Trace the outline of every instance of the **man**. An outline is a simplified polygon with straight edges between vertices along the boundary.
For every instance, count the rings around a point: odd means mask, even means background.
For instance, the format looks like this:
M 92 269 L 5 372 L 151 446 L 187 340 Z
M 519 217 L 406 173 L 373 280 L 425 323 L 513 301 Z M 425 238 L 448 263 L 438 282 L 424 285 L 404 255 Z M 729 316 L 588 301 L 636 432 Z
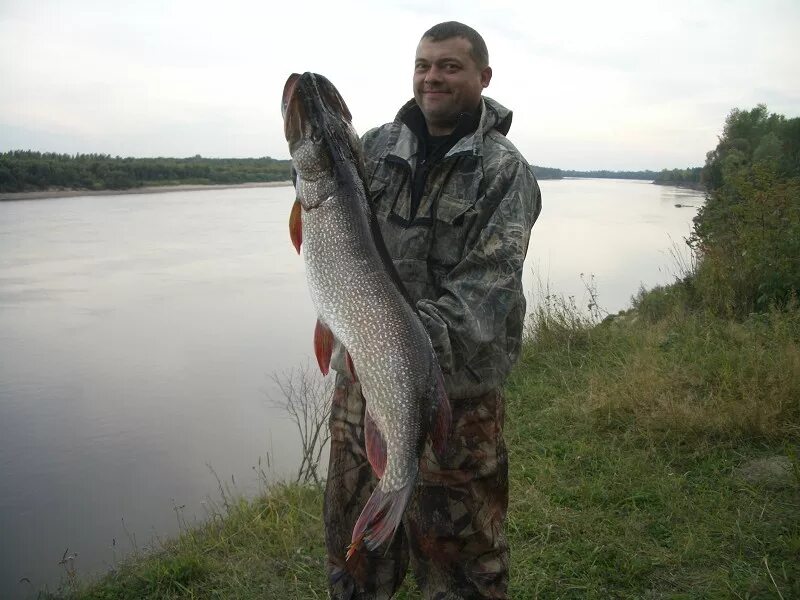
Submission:
M 440 465 L 427 445 L 421 465 L 420 481 L 391 546 L 370 553 L 363 549 L 346 562 L 345 553 L 354 525 L 376 482 L 366 457 L 363 428 L 364 404 L 358 383 L 351 381 L 341 356 L 333 358 L 338 374 L 331 415 L 331 456 L 325 498 L 325 516 L 330 588 L 332 598 L 389 598 L 402 582 L 410 558 L 418 585 L 426 598 L 507 598 L 508 553 L 503 528 L 508 499 L 507 457 L 502 434 L 504 416 L 503 383 L 519 354 L 525 309 L 521 280 L 530 231 L 541 209 L 541 193 L 530 166 L 505 136 L 511 123 L 511 112 L 489 98 L 481 97 L 492 76 L 486 45 L 476 30 L 457 22 L 445 22 L 426 31 L 417 47 L 413 80 L 414 98 L 401 108 L 394 122 L 367 132 L 363 137 L 366 183 L 386 248 L 431 338 L 443 371 L 454 419 L 446 457 Z

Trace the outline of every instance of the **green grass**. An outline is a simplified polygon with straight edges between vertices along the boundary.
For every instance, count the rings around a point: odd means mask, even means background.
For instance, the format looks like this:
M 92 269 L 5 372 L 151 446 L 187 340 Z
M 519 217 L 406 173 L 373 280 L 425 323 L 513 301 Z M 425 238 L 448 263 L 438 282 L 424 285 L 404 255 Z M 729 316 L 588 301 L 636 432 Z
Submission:
M 204 526 L 197 529 L 185 529 L 178 539 L 167 542 L 158 552 L 134 557 L 98 582 L 87 584 L 72 582 L 59 594 L 51 596 L 92 600 L 163 598 L 326 598 L 321 513 L 322 506 L 320 490 L 312 487 L 293 485 L 276 485 L 265 495 L 250 501 L 225 497 Z
M 507 530 L 511 547 L 511 598 L 800 598 L 800 468 L 797 457 L 800 444 L 800 311 L 796 306 L 734 322 L 687 309 L 680 290 L 667 288 L 640 295 L 634 311 L 597 324 L 552 297 L 535 315 L 521 361 L 508 383 L 506 435 L 510 453 L 511 499 Z M 154 555 L 136 557 L 97 583 L 70 583 L 61 595 L 74 599 L 152 598 L 326 598 L 321 492 L 318 488 L 280 485 L 253 501 L 223 499 L 223 505 L 203 528 L 188 530 Z M 766 459 L 779 466 L 777 473 L 758 475 L 755 459 Z M 397 597 L 419 598 L 411 580 Z
M 559 327 L 552 314 L 539 316 L 539 343 L 527 344 L 522 362 L 509 382 L 508 441 L 513 475 L 509 527 L 512 552 L 512 587 L 514 598 L 779 598 L 800 597 L 800 480 L 789 471 L 784 478 L 747 482 L 738 471 L 754 457 L 790 456 L 796 466 L 800 404 L 800 312 L 765 314 L 745 323 L 724 322 L 701 314 L 677 314 L 652 322 L 634 313 L 592 328 Z

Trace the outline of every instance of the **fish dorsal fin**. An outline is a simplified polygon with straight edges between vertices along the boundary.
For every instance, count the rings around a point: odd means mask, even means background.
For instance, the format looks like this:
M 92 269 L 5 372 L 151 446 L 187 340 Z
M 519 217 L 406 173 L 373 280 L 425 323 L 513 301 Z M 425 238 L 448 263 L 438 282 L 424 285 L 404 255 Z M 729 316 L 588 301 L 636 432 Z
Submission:
M 377 425 L 367 409 L 365 412 L 364 424 L 365 422 L 365 442 L 368 459 L 374 472 L 379 479 L 382 478 L 386 467 L 387 453 L 386 442 Z

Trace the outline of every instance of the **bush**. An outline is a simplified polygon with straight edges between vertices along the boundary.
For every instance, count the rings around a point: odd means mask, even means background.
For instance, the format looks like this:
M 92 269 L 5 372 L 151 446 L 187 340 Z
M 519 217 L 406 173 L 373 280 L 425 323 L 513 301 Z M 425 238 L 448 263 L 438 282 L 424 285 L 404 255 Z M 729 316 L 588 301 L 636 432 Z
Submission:
M 669 286 L 659 286 L 647 291 L 643 286 L 632 300 L 633 308 L 640 317 L 652 323 L 674 315 L 681 315 L 691 310 L 700 307 L 693 274 L 689 274 Z
M 690 243 L 700 259 L 694 278 L 694 285 L 703 304 L 717 314 L 742 318 L 753 312 L 764 312 L 774 305 L 782 308 L 800 288 L 800 163 L 797 159 L 800 146 L 800 119 L 787 119 L 781 115 L 769 114 L 765 106 L 760 105 L 751 111 L 733 110 L 728 117 L 717 148 L 708 154 L 703 177 L 709 189 L 709 196 L 696 217 Z
M 781 182 L 772 170 L 761 163 L 738 170 L 709 200 L 696 219 L 693 242 L 702 259 L 695 277 L 695 285 L 705 305 L 719 314 L 743 317 L 752 312 L 765 312 L 771 305 L 784 306 L 800 287 L 800 177 Z

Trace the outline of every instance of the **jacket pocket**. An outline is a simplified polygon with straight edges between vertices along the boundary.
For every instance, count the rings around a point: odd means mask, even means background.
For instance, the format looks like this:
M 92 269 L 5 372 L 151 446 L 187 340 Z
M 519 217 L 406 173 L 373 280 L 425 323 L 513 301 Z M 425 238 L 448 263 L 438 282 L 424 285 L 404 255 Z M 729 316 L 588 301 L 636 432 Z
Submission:
M 475 220 L 475 209 L 473 205 L 462 198 L 443 192 L 436 201 L 433 223 L 433 242 L 431 246 L 430 257 L 431 261 L 438 265 L 445 266 L 453 266 L 462 260 L 464 255 L 467 236 Z
M 403 189 L 405 184 L 404 175 L 398 168 L 391 168 L 384 164 L 383 167 L 376 170 L 369 182 L 369 187 L 370 203 L 375 213 L 384 220 L 393 212 L 398 197 Z

